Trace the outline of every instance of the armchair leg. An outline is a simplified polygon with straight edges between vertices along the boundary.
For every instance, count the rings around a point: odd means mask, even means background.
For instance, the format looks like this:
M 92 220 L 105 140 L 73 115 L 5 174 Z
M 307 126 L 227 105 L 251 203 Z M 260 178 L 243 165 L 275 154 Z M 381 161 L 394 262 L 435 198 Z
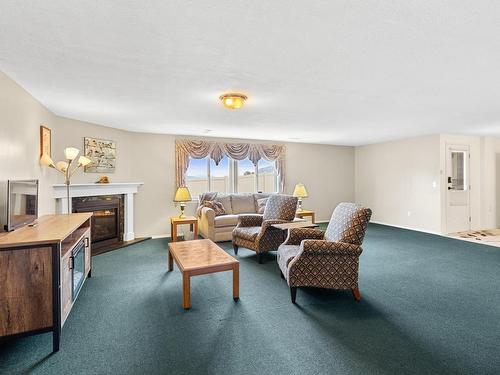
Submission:
M 257 253 L 257 260 L 259 264 L 262 264 L 263 263 L 262 254 L 263 253 Z
M 361 298 L 361 296 L 360 292 L 358 288 L 352 288 L 351 290 L 355 300 L 357 301 L 355 302 L 359 302 Z
M 294 304 L 296 303 L 296 299 L 297 287 L 290 287 L 291 299 L 292 303 Z
M 233 241 L 233 249 L 236 256 L 238 253 L 238 247 L 239 249 L 238 245 L 236 245 Z

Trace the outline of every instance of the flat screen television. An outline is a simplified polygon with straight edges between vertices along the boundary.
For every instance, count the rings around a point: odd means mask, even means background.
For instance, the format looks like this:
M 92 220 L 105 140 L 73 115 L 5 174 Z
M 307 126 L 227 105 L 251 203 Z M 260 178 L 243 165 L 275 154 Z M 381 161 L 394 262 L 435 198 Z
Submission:
M 23 226 L 33 223 L 38 217 L 38 180 L 9 180 L 7 186 L 7 223 L 5 226 L 5 231 L 11 231 Z

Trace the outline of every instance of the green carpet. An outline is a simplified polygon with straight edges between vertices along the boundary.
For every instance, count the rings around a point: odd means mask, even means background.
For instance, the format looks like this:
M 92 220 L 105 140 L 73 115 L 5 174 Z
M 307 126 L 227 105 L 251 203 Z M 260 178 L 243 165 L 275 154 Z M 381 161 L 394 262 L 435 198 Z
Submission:
M 500 367 L 500 249 L 447 238 L 372 224 L 369 228 L 361 258 L 360 287 L 363 298 L 358 304 L 347 291 L 298 290 L 297 305 L 291 305 L 288 287 L 279 275 L 275 254 L 269 254 L 264 265 L 257 264 L 254 253 L 244 249 L 240 250 L 240 301 L 234 304 L 231 293 L 231 276 L 229 272 L 192 278 L 191 311 L 182 310 L 181 276 L 179 272 L 166 273 L 166 240 L 152 240 L 93 257 L 93 277 L 87 281 L 62 331 L 61 351 L 51 355 L 51 333 L 9 341 L 0 346 L 0 374 L 32 372 L 39 374 L 397 374 L 498 374 Z M 222 246 L 232 254 L 229 242 Z

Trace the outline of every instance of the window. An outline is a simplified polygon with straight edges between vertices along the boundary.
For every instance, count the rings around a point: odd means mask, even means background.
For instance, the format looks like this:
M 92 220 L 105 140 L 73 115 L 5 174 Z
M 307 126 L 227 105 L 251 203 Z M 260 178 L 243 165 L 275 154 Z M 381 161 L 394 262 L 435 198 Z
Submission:
M 261 158 L 258 162 L 257 183 L 257 190 L 266 193 L 272 193 L 278 191 L 278 176 L 276 167 L 276 163 Z
M 210 160 L 210 182 L 209 191 L 228 193 L 232 192 L 231 173 L 230 168 L 231 160 L 227 156 L 223 156 L 225 157 L 220 161 L 219 165 L 216 165 L 214 160 Z
M 256 169 L 253 163 L 248 159 L 243 159 L 245 160 L 236 161 L 237 169 L 237 180 L 236 191 L 240 193 L 248 193 L 257 191 L 256 186 Z
M 208 157 L 202 159 L 198 159 L 190 158 L 190 161 L 188 169 L 186 173 L 186 185 L 190 191 L 191 195 L 193 199 L 199 196 L 199 195 L 208 191 Z
M 278 188 L 278 177 L 275 162 L 271 162 L 263 159 L 259 160 L 257 168 L 249 159 L 237 161 L 225 156 L 218 165 L 208 157 L 201 159 L 190 158 L 190 163 L 186 175 L 186 185 L 189 189 L 193 198 L 197 197 L 201 194 L 209 191 L 227 193 L 235 192 L 240 193 L 263 192 L 270 193 L 277 192 Z
M 465 173 L 466 175 L 466 152 L 462 151 L 452 151 L 451 153 L 452 171 L 451 169 L 452 175 L 450 179 L 451 186 L 450 190 L 463 191 L 467 190 L 466 178 Z

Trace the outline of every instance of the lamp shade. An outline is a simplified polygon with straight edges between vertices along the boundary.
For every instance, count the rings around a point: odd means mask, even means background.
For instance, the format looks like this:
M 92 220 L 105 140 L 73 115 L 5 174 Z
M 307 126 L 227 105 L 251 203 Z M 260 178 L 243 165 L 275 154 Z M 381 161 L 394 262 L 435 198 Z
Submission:
M 43 154 L 41 158 L 40 159 L 40 164 L 47 167 L 51 167 L 55 168 L 55 166 L 53 160 L 47 154 Z
M 78 164 L 82 166 L 85 166 L 92 162 L 91 161 L 90 159 L 84 156 L 80 156 L 78 160 Z
M 174 199 L 175 202 L 182 202 L 191 201 L 192 199 L 188 188 L 184 186 L 182 186 L 178 188 L 175 194 Z
M 299 184 L 296 184 L 293 194 L 294 197 L 303 198 L 304 198 L 308 197 L 308 193 L 305 186 L 301 183 L 297 183 Z
M 77 148 L 69 147 L 64 150 L 65 158 L 68 160 L 73 160 L 76 158 L 80 151 Z
M 68 163 L 64 161 L 58 161 L 56 165 L 56 169 L 57 169 L 62 172 L 66 172 L 66 171 L 68 167 Z

